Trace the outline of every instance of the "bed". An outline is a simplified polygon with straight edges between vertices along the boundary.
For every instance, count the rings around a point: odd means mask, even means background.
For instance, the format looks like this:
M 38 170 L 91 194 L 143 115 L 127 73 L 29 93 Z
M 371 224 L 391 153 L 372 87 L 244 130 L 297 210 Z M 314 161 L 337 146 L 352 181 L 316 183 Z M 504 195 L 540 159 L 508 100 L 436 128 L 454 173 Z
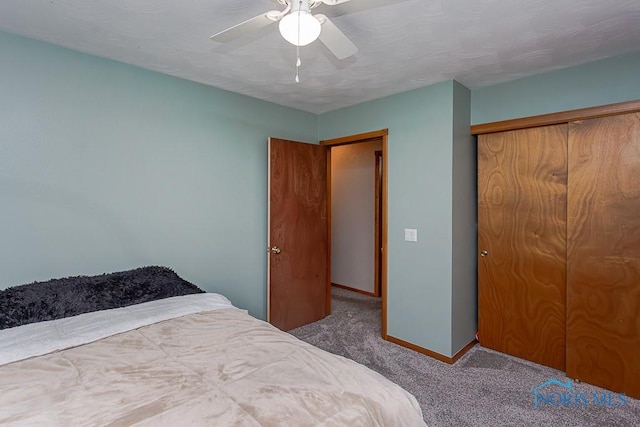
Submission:
M 77 277 L 10 288 L 0 294 L 0 425 L 89 425 L 112 426 L 128 425 L 303 426 L 424 426 L 421 411 L 415 397 L 370 369 L 348 359 L 328 353 L 287 334 L 235 307 L 222 295 L 203 292 L 164 267 L 146 267 L 132 271 L 92 277 Z

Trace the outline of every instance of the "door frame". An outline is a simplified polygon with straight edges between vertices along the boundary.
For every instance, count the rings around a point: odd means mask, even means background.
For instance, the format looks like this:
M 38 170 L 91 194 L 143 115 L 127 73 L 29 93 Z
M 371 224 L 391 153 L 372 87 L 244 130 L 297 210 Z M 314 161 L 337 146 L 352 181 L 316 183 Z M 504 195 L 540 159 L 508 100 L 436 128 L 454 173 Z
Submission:
M 374 178 L 375 182 L 374 189 L 375 208 L 374 221 L 375 226 L 374 245 L 374 267 L 375 271 L 374 276 L 374 297 L 381 297 L 381 283 L 382 273 L 381 269 L 382 261 L 382 248 L 381 244 L 382 228 L 382 191 L 383 187 L 382 182 L 382 150 L 377 150 L 374 152 L 375 160 L 375 171 Z
M 327 306 L 327 314 L 331 314 L 331 194 L 331 148 L 337 146 L 368 142 L 376 140 L 380 140 L 382 144 L 382 214 L 381 222 L 382 224 L 382 232 L 380 238 L 381 256 L 380 279 L 382 310 L 381 317 L 381 335 L 383 339 L 387 339 L 387 247 L 388 225 L 388 147 L 388 128 L 375 131 L 369 132 L 320 141 L 319 144 L 327 147 L 327 237 L 328 241 L 327 268 L 327 285 L 326 290 Z

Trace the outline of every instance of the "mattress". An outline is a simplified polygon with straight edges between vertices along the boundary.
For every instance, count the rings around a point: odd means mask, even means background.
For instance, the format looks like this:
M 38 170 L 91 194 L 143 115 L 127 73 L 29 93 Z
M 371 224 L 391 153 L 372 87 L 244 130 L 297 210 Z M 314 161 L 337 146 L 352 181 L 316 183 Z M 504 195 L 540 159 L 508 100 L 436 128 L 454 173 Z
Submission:
M 373 371 L 351 360 L 328 353 L 287 334 L 233 306 L 224 297 L 214 294 L 194 294 L 17 327 L 0 331 L 0 425 L 48 425 L 59 426 L 82 425 L 118 426 L 141 425 L 294 426 L 424 426 L 419 405 L 410 393 Z

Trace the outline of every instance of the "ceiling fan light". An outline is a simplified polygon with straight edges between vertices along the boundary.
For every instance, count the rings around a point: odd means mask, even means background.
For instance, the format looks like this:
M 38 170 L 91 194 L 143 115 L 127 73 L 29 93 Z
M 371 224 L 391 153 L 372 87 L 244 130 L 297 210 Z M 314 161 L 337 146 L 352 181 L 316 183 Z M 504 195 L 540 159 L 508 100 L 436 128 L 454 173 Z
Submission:
M 319 36 L 321 31 L 321 24 L 311 13 L 304 11 L 295 11 L 283 17 L 279 23 L 279 29 L 282 37 L 290 43 L 296 46 L 305 46 L 316 40 Z

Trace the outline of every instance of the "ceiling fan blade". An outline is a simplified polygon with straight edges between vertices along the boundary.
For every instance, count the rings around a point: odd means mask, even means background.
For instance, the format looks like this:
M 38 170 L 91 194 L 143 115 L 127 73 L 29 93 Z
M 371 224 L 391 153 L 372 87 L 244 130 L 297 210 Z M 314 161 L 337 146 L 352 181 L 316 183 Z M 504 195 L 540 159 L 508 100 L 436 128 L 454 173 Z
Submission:
M 280 11 L 269 11 L 224 30 L 211 36 L 210 39 L 214 41 L 225 43 L 233 40 L 251 32 L 258 30 L 281 19 L 284 14 Z
M 319 0 L 323 3 L 327 5 L 335 5 L 347 2 L 352 0 Z
M 319 39 L 338 59 L 344 59 L 355 54 L 359 50 L 335 24 L 324 15 L 320 14 L 314 16 L 321 22 L 321 31 Z

